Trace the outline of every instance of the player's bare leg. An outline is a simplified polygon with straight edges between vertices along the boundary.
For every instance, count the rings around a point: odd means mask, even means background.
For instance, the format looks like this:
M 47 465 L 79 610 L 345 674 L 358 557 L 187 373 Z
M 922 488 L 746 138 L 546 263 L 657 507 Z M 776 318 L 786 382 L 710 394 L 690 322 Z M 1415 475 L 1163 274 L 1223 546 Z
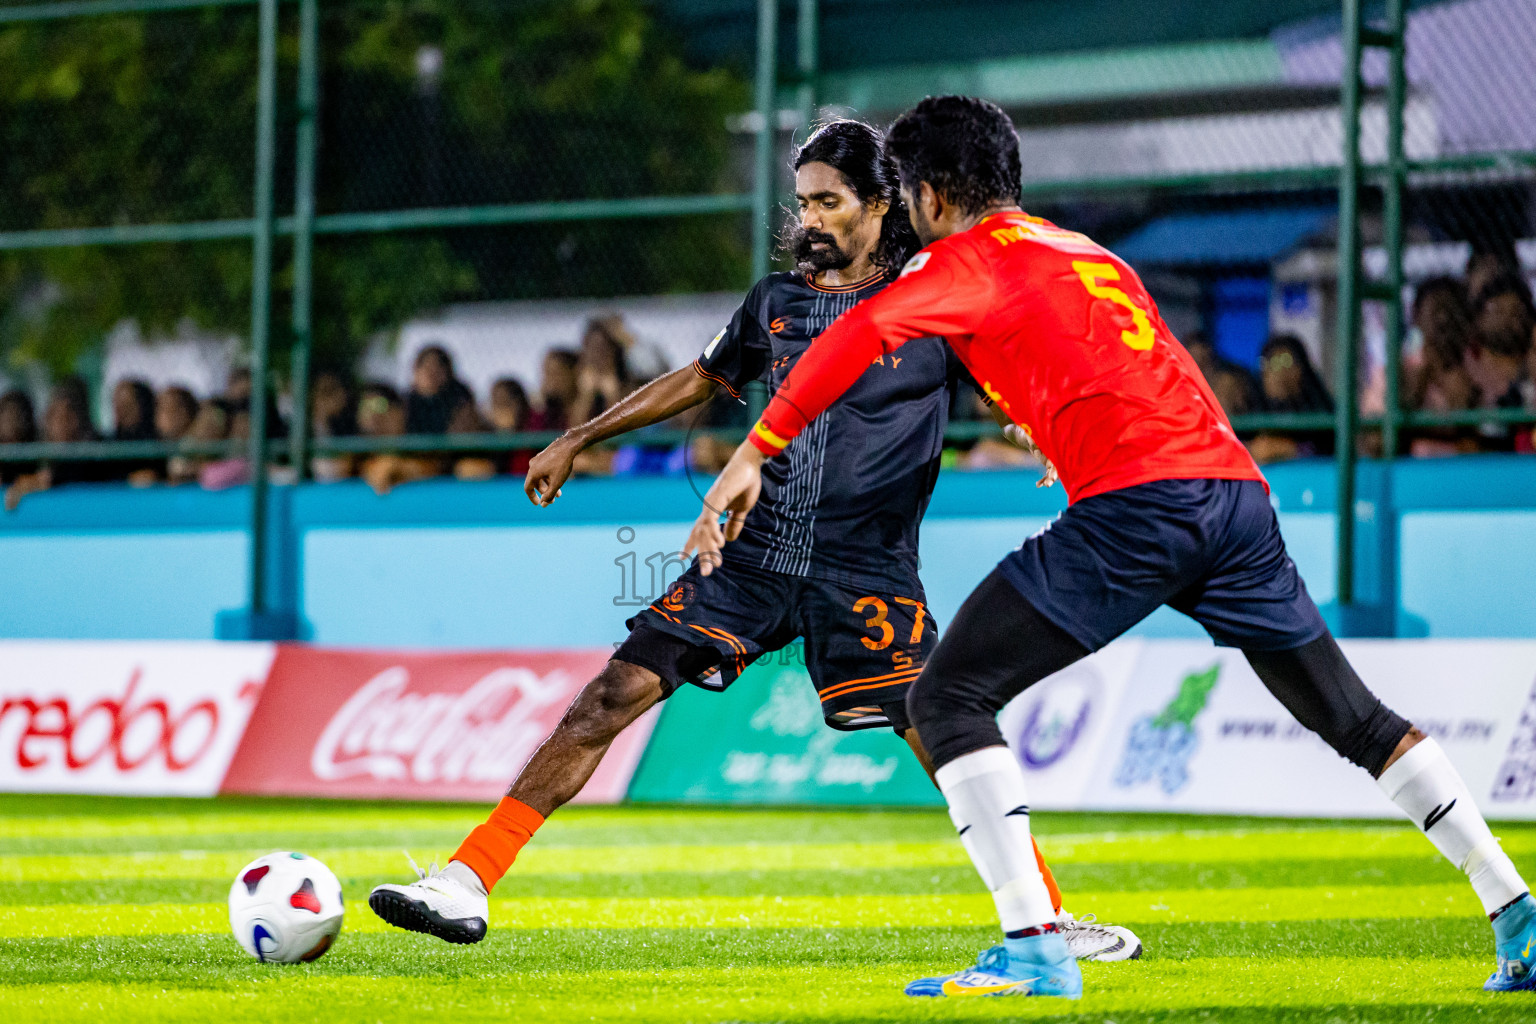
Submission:
M 507 797 L 521 801 L 545 817 L 574 798 L 590 778 L 618 734 L 663 698 L 661 679 L 650 670 L 613 659 L 577 696 L 550 737 L 539 747 L 507 791 Z
M 485 823 L 475 827 L 441 872 L 435 866 L 410 885 L 380 885 L 370 894 L 369 905 L 381 918 L 399 927 L 431 934 L 450 942 L 473 943 L 484 937 L 488 923 L 488 896 L 536 830 L 553 811 L 573 799 L 591 777 L 617 735 L 664 697 L 660 678 L 650 670 L 612 659 L 579 693 L 549 737 L 532 756 Z

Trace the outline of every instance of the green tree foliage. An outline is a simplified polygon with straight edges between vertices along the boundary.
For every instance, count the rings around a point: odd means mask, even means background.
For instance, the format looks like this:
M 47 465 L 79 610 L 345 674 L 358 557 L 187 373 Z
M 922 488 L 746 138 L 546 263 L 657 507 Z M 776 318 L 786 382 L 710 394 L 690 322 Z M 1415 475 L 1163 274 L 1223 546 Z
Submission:
M 510 3 L 485 0 L 323 3 L 320 210 L 326 212 L 726 191 L 732 153 L 724 119 L 747 103 L 745 85 L 733 72 L 692 68 L 638 0 L 548 0 Z M 190 11 L 0 26 L 0 231 L 233 219 L 250 216 L 254 145 L 256 25 L 253 8 Z M 648 222 L 608 222 L 321 238 L 315 266 L 315 326 L 320 358 L 347 359 L 371 336 L 451 300 L 660 292 L 737 286 L 746 270 L 741 228 L 731 217 Z M 122 319 L 135 319 L 150 337 L 188 320 L 210 331 L 244 333 L 250 313 L 250 243 L 233 241 L 0 252 L 0 356 L 13 365 L 36 360 L 63 371 Z M 292 209 L 292 91 L 297 55 L 292 6 L 285 6 L 281 44 L 278 211 Z M 274 324 L 286 323 L 287 245 L 281 245 Z

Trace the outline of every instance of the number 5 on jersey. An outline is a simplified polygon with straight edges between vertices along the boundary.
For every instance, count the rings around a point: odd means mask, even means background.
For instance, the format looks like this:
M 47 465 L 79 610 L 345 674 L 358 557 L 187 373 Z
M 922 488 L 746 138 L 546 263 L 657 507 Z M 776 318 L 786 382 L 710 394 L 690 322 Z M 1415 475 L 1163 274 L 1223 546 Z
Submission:
M 1131 313 L 1135 329 L 1121 331 L 1122 341 L 1133 350 L 1146 351 L 1153 347 L 1155 336 L 1147 312 L 1137 306 L 1123 290 L 1099 282 L 1120 280 L 1120 272 L 1114 265 L 1106 262 L 1073 261 L 1072 266 L 1091 296 L 1109 301 L 1126 309 Z

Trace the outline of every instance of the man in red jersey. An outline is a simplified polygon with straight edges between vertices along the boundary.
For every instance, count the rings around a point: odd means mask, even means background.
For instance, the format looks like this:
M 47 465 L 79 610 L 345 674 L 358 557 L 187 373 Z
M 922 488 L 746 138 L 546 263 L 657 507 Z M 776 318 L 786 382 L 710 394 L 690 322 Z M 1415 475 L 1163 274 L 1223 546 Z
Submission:
M 1022 169 L 1014 126 L 996 105 L 962 96 L 927 99 L 894 123 L 887 137 L 914 228 L 924 245 L 896 282 L 840 317 L 801 358 L 750 435 L 711 489 L 687 544 L 707 570 L 757 498 L 759 472 L 875 360 L 917 336 L 943 335 L 990 397 L 1055 466 L 1072 504 L 1053 524 L 1008 555 L 966 601 L 908 694 L 908 714 L 932 759 L 958 833 L 997 905 L 1006 939 L 968 970 L 910 983 L 909 995 L 1080 995 L 1082 977 L 1051 922 L 1051 907 L 1030 851 L 1029 806 L 1021 768 L 1003 744 L 995 714 L 1012 696 L 1104 645 L 1164 603 L 1198 620 L 1218 644 L 1240 648 L 1274 696 L 1341 755 L 1370 772 L 1443 854 L 1466 873 L 1494 924 L 1498 966 L 1486 989 L 1536 988 L 1536 901 L 1484 822 L 1466 785 L 1436 743 L 1386 707 L 1362 684 L 1330 635 L 1285 549 L 1262 475 L 1238 440 L 1191 358 L 1171 335 L 1134 270 L 1088 238 L 1024 214 L 1017 205 Z

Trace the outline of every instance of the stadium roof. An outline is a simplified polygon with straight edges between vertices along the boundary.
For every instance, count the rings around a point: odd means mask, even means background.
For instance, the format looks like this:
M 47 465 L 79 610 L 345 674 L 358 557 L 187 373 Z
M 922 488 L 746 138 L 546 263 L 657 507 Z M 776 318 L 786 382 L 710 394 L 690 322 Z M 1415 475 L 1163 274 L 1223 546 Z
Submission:
M 1024 55 L 1261 38 L 1280 26 L 1312 18 L 1337 19 L 1341 0 L 1159 0 L 1154 4 L 1124 0 L 821 0 L 821 70 L 834 71 L 890 65 L 965 62 Z M 751 62 L 755 42 L 756 8 L 755 0 L 657 0 L 662 18 L 678 28 L 697 57 Z M 781 0 L 781 67 L 794 68 L 796 0 Z
M 1281 51 L 1340 34 L 1341 0 L 1162 0 L 1151 6 L 1132 0 L 820 0 L 818 105 L 874 117 L 897 112 L 926 95 L 948 92 L 983 95 L 1007 106 L 1019 124 L 1086 121 L 1202 112 L 1177 109 L 1179 101 L 1221 95 L 1223 111 L 1316 105 L 1319 97 L 1288 80 Z M 705 63 L 733 63 L 747 71 L 755 60 L 756 0 L 655 0 L 660 17 L 678 33 L 695 59 Z M 795 109 L 798 0 L 779 0 L 779 110 Z M 1140 97 L 1174 107 L 1160 110 L 1094 109 Z M 1457 0 L 1407 0 L 1411 9 L 1453 3 Z M 1144 14 L 1143 6 L 1155 7 L 1155 17 Z
M 1150 222 L 1115 244 L 1114 252 L 1135 264 L 1178 266 L 1269 265 L 1313 235 L 1327 229 L 1339 213 L 1336 207 L 1304 207 L 1169 215 Z

